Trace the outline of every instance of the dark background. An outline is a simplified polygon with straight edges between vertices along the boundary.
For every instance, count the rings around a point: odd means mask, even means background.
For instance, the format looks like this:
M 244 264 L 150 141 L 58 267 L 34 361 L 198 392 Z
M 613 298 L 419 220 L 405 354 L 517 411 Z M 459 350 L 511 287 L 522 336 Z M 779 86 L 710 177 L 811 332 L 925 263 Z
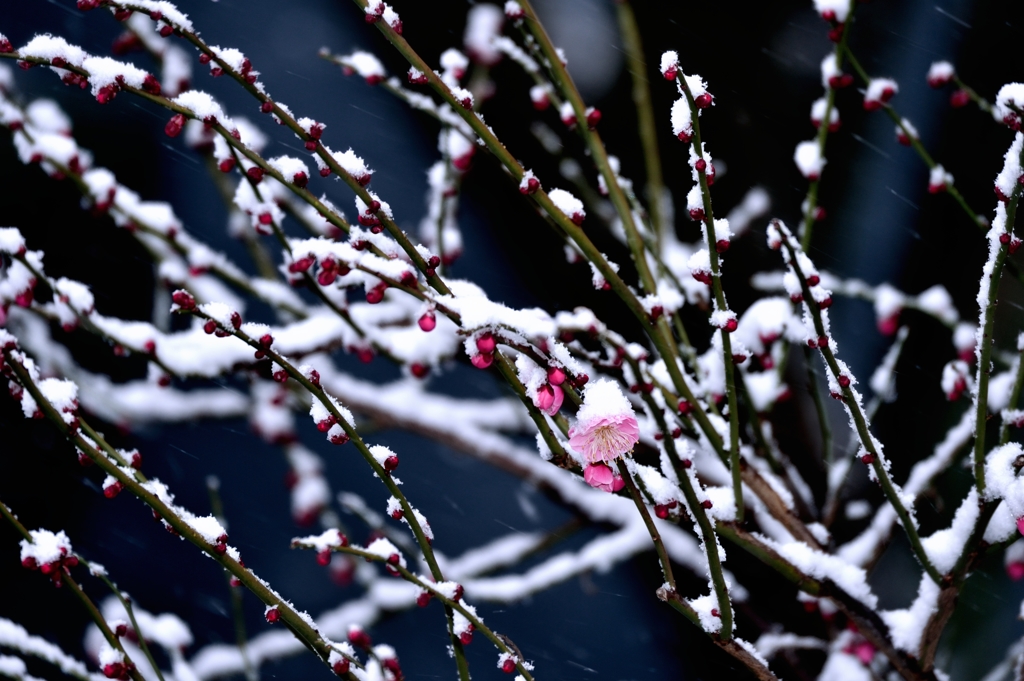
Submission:
M 683 147 L 671 136 L 666 114 L 675 92 L 655 71 L 662 50 L 676 49 L 684 69 L 705 77 L 717 104 L 701 118 L 707 147 L 727 168 L 713 188 L 716 210 L 723 214 L 757 184 L 771 193 L 774 214 L 795 225 L 807 186 L 791 162 L 795 143 L 810 138 L 809 104 L 821 94 L 819 63 L 831 48 L 825 26 L 808 2 L 716 3 L 634 2 L 643 32 L 667 183 L 674 193 L 679 238 L 696 241 L 700 230 L 682 216 L 690 183 Z M 372 187 L 390 202 L 400 224 L 414 232 L 424 208 L 425 170 L 436 157 L 436 124 L 316 57 L 317 47 L 372 49 L 395 74 L 406 67 L 353 5 L 339 1 L 199 0 L 180 4 L 209 43 L 237 47 L 251 58 L 273 96 L 297 112 L 328 123 L 325 137 L 336 150 L 352 145 L 376 171 Z M 949 197 L 927 194 L 927 170 L 911 150 L 897 145 L 887 116 L 863 113 L 853 88 L 838 94 L 843 129 L 830 138 L 820 200 L 830 216 L 818 225 L 811 255 L 822 269 L 916 293 L 938 283 L 947 287 L 965 319 L 976 318 L 977 279 L 985 256 L 985 241 Z M 44 422 L 24 421 L 14 401 L 0 397 L 0 496 L 32 527 L 67 530 L 79 552 L 109 566 L 113 577 L 148 611 L 172 611 L 190 623 L 197 644 L 233 640 L 226 586 L 217 567 L 153 525 L 148 512 L 127 495 L 106 502 L 99 493 L 96 473 L 80 469 L 69 449 Z M 979 213 L 992 216 L 992 184 L 1011 136 L 975 108 L 952 110 L 947 103 L 950 90 L 930 91 L 923 78 L 931 60 L 948 59 L 981 95 L 991 100 L 1002 83 L 1021 79 L 1024 9 L 1018 1 L 877 1 L 859 6 L 850 44 L 872 75 L 894 77 L 902 88 L 893 105 L 916 126 L 927 149 L 953 174 L 962 193 Z M 654 599 L 660 578 L 651 553 L 602 574 L 585 575 L 514 606 L 481 605 L 481 614 L 537 663 L 538 679 L 747 678 L 697 630 Z M 169 482 L 182 504 L 198 513 L 208 509 L 204 478 L 218 474 L 233 538 L 257 573 L 312 614 L 357 594 L 334 586 L 309 555 L 285 550 L 289 537 L 302 532 L 290 521 L 283 458 L 239 420 L 111 433 L 116 444 L 141 448 L 148 474 Z M 491 159 L 479 153 L 464 185 L 460 221 L 467 248 L 452 274 L 479 282 L 493 298 L 515 306 L 540 305 L 551 311 L 587 304 L 632 337 L 639 337 L 623 307 L 589 287 L 589 268 L 565 266 L 560 245 Z M 74 118 L 77 141 L 144 198 L 170 200 L 190 232 L 244 261 L 244 250 L 224 234 L 226 213 L 198 156 L 161 133 L 168 114 L 125 94 L 104 107 L 40 69 L 16 73 L 17 88 L 26 98 L 53 97 Z M 151 264 L 130 235 L 80 210 L 76 190 L 19 164 L 5 132 L 0 135 L 0 224 L 22 228 L 31 248 L 45 249 L 47 272 L 91 284 L 101 313 L 139 319 L 152 318 Z M 429 516 L 441 550 L 451 556 L 510 529 L 556 528 L 570 516 L 508 476 L 408 434 L 384 431 L 372 438 L 401 452 L 408 494 Z M 602 109 L 601 133 L 627 175 L 642 185 L 643 171 L 613 3 L 603 0 L 549 0 L 537 5 L 588 101 Z M 901 481 L 965 407 L 946 404 L 937 384 L 943 364 L 953 357 L 948 330 L 932 320 L 906 313 L 911 332 L 898 375 L 899 403 L 884 408 L 874 424 Z M 969 583 L 939 659 L 957 680 L 979 678 L 1022 632 L 1014 617 L 1024 590 L 1007 581 L 996 558 Z M 16 536 L 0 525 L 0 613 L 79 655 L 86 618 L 69 596 L 18 566 Z M 100 11 L 82 15 L 68 0 L 5 7 L 0 27 L 17 47 L 39 32 L 53 32 L 92 52 L 107 53 L 119 27 Z M 823 627 L 796 604 L 792 589 L 732 547 L 729 566 L 756 597 L 740 613 L 738 634 L 751 640 L 775 621 L 800 634 Z M 396 645 L 409 679 L 452 676 L 439 610 L 435 607 L 388 617 L 371 631 L 375 640 Z M 529 132 L 528 80 L 505 61 L 492 72 L 500 88 L 482 112 L 508 148 L 544 179 L 558 172 Z M 467 2 L 400 3 L 406 36 L 429 62 L 461 40 Z M 839 300 L 832 315 L 841 354 L 865 382 L 885 347 L 868 304 Z M 795 400 L 781 407 L 774 424 L 784 446 L 821 494 L 821 475 L 815 472 L 816 426 L 797 371 Z M 778 268 L 777 256 L 764 246 L 764 218 L 729 251 L 725 281 L 732 306 L 742 312 L 754 299 L 746 273 Z M 916 593 L 918 570 L 899 536 L 871 577 L 884 608 L 905 607 Z M 364 466 L 329 451 L 300 418 L 300 437 L 326 457 L 332 487 L 360 492 L 375 509 L 384 501 Z M 947 523 L 970 478 L 955 468 L 918 509 L 925 534 Z M 144 374 L 142 361 L 113 358 L 108 348 L 78 333 L 70 339 L 81 363 L 122 380 Z M 196 64 L 195 87 L 213 92 L 231 114 L 258 120 L 255 103 L 228 80 L 213 81 Z M 502 389 L 483 373 L 457 367 L 433 381 L 436 390 L 498 396 Z M 1020 285 L 1006 281 L 997 336 L 1008 346 L 1020 327 Z M 265 666 L 266 676 L 326 675 L 310 655 Z M 499 678 L 493 651 L 482 639 L 467 649 L 477 678 Z M 808 652 L 795 670 L 780 659 L 775 665 L 785 678 L 813 678 L 824 656 Z M 260 120 L 273 139 L 268 156 L 297 151 L 295 138 Z M 629 262 L 622 248 L 595 226 L 593 238 L 617 263 Z M 397 374 L 378 360 L 367 373 L 349 357 L 340 366 L 385 380 Z M 249 631 L 263 632 L 262 606 L 246 598 Z M 352 205 L 348 191 L 314 178 L 343 209 Z M 577 547 L 602 529 L 587 527 L 555 548 Z M 523 515 L 518 497 L 525 494 L 542 510 L 539 522 Z M 861 525 L 847 521 L 836 526 L 837 540 L 852 537 Z M 697 314 L 687 318 L 699 345 L 706 327 Z M 584 163 L 579 140 L 563 133 L 567 149 Z M 683 591 L 694 596 L 706 587 L 684 577 Z M 844 444 L 844 417 L 836 410 L 837 442 Z M 554 111 L 540 117 L 562 133 Z M 50 678 L 54 670 L 33 666 L 33 673 Z M 862 479 L 855 485 L 878 500 Z

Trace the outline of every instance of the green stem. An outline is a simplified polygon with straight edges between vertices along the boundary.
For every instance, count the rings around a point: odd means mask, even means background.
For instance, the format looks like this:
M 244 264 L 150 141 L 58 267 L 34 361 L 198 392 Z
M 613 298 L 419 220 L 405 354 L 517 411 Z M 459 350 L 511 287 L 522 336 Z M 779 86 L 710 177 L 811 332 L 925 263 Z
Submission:
M 97 607 L 85 593 L 80 586 L 69 574 L 65 573 L 63 581 L 79 600 L 89 613 L 110 646 L 121 652 L 124 657 L 125 666 L 129 667 L 128 672 L 134 681 L 145 681 L 143 677 L 121 644 L 119 639 L 110 628 Z
M 958 88 L 966 92 L 971 100 L 985 113 L 991 116 L 994 107 L 984 98 L 979 95 L 976 91 L 961 80 L 957 74 L 954 74 L 953 81 Z
M 1015 409 L 1019 401 L 1021 391 L 1024 384 L 1024 349 L 1022 349 L 1017 361 L 1015 378 L 1011 392 L 1010 398 L 1007 405 L 1007 409 Z M 1010 432 L 1010 423 L 1004 419 L 1001 424 L 1000 433 L 999 444 L 1004 445 L 1009 442 Z
M 714 527 L 697 495 L 688 472 L 682 462 L 666 424 L 662 412 L 652 400 L 649 404 L 653 416 L 664 434 L 664 443 L 688 508 L 700 531 L 700 537 L 704 544 L 704 552 L 719 608 L 722 625 L 720 635 L 723 640 L 731 640 L 733 629 L 733 609 L 718 550 L 718 544 Z
M 801 225 L 801 246 L 805 251 L 809 249 L 815 220 L 816 209 L 818 205 L 818 194 L 821 172 L 819 177 L 810 181 L 804 204 L 804 210 L 803 221 Z M 824 159 L 829 131 L 829 125 L 832 111 L 835 107 L 836 90 L 829 86 L 827 94 L 826 107 L 824 114 L 819 126 L 816 140 L 820 157 Z M 837 70 L 841 70 L 844 56 L 856 5 L 855 0 L 850 0 L 847 17 L 840 40 L 832 52 L 835 56 Z
M 239 276 L 233 271 L 215 262 L 209 270 L 217 277 L 237 290 L 275 306 L 299 318 L 305 317 L 305 313 L 284 303 L 278 302 L 271 303 L 263 298 L 245 277 Z M 121 212 L 142 232 L 161 240 L 170 247 L 180 256 L 187 260 L 188 250 L 175 238 L 149 224 L 142 216 Z M 57 159 L 44 155 L 44 159 L 53 165 L 74 184 L 85 197 L 91 197 L 89 190 L 80 173 L 76 173 Z M 270 275 L 262 274 L 266 278 L 273 279 L 276 273 L 271 264 L 269 269 Z M 32 142 L 31 137 L 23 128 L 21 132 Z M 120 207 L 112 207 L 112 210 L 121 211 Z M 254 255 L 258 261 L 262 256 Z M 259 268 L 263 272 L 264 266 Z
M 991 372 L 991 358 L 994 341 L 993 333 L 998 292 L 1002 271 L 1008 255 L 1008 246 L 999 244 L 993 267 L 990 272 L 983 272 L 983 281 L 987 278 L 988 295 L 981 313 L 979 324 L 981 331 L 977 350 L 978 362 L 975 382 L 976 386 L 974 393 L 975 421 L 974 470 L 975 482 L 981 495 L 985 490 L 985 454 L 986 428 L 988 416 L 988 389 Z M 1006 232 L 1012 235 L 1017 207 L 1021 194 L 1021 185 L 1015 182 L 1013 194 L 1006 206 Z
M 921 140 L 908 129 L 899 114 L 887 103 L 883 108 L 889 117 L 903 133 L 910 142 L 910 146 L 930 170 L 938 166 L 929 154 Z M 983 233 L 988 232 L 988 223 L 969 205 L 964 197 L 954 185 L 950 183 L 944 185 L 946 192 Z M 848 46 L 844 51 L 850 60 L 850 65 L 865 85 L 871 80 Z M 1020 282 L 1024 284 L 1024 274 L 1013 260 L 1008 260 L 1007 264 Z
M 291 604 L 274 591 L 262 580 L 227 553 L 221 554 L 170 506 L 132 475 L 127 474 L 106 452 L 114 450 L 105 440 L 89 427 L 83 418 L 79 417 L 83 432 L 90 433 L 89 440 L 70 428 L 42 394 L 26 370 L 9 350 L 4 350 L 4 357 L 20 384 L 29 391 L 44 414 L 70 442 L 89 457 L 104 472 L 116 478 L 123 486 L 156 512 L 167 525 L 220 564 L 268 606 L 277 608 L 283 622 L 301 642 L 316 653 L 325 664 L 328 660 L 333 647 Z M 358 660 L 352 660 L 352 664 L 358 665 Z M 355 681 L 355 676 L 350 674 L 349 678 Z M 144 681 L 141 676 L 135 681 Z
M 90 573 L 99 578 L 118 599 L 128 615 L 132 628 L 138 634 L 139 644 L 143 652 L 153 669 L 159 681 L 164 681 L 164 676 L 151 651 L 142 630 L 139 626 L 135 616 L 131 598 L 119 589 L 108 576 L 101 572 L 94 571 L 90 569 Z M 79 556 L 79 560 L 84 563 L 88 568 L 88 563 Z
M 587 108 L 561 58 L 528 0 L 518 0 L 525 14 L 523 21 L 535 39 L 546 60 L 554 83 L 571 105 L 576 116 L 576 127 L 586 143 L 592 159 L 604 181 L 611 199 L 626 232 L 627 240 L 643 289 L 648 293 L 655 294 L 657 287 L 647 262 L 643 242 L 633 218 L 633 214 L 627 198 L 610 163 L 607 151 L 596 129 L 591 129 L 587 122 Z
M 808 388 L 812 398 L 818 420 L 822 445 L 822 463 L 831 464 L 833 458 L 832 433 L 830 421 L 827 410 L 818 381 L 818 375 L 814 367 L 811 348 L 805 346 L 803 350 L 808 382 Z
M 739 447 L 739 422 L 736 383 L 730 331 L 721 327 L 722 359 L 725 373 L 727 402 L 729 409 L 729 464 L 736 507 L 736 521 L 742 524 L 744 516 L 744 504 L 742 490 L 742 474 Z M 724 312 L 729 310 L 721 282 L 721 265 L 717 244 L 712 203 L 706 171 L 697 170 L 703 205 L 706 244 L 710 259 L 712 288 L 716 310 Z M 711 162 L 705 159 L 699 121 L 700 112 L 686 80 L 680 70 L 676 80 L 687 101 L 691 114 L 691 122 L 693 133 L 691 144 L 698 161 Z
M 447 608 L 458 612 L 470 622 L 475 630 L 480 632 L 502 652 L 511 655 L 516 659 L 518 672 L 528 681 L 532 681 L 533 677 L 514 650 L 507 645 L 501 636 L 494 633 L 474 612 L 465 606 L 462 600 L 452 600 L 436 589 L 436 582 L 431 582 L 417 575 L 401 564 L 393 565 L 387 562 L 386 557 L 370 552 L 355 546 L 330 547 L 332 551 L 359 557 L 369 562 L 378 562 L 386 564 L 395 571 L 406 581 L 429 593 Z M 316 549 L 314 545 L 300 541 L 293 542 L 293 547 Z
M 887 657 L 900 676 L 910 681 L 937 681 L 934 671 L 923 670 L 917 660 L 911 656 L 897 650 L 889 641 L 888 628 L 875 611 L 869 608 L 831 581 L 816 579 L 804 573 L 776 552 L 773 548 L 735 524 L 718 522 L 715 527 L 718 533 L 761 561 L 805 593 L 816 597 L 829 599 L 857 626 L 857 630 Z
M 494 356 L 494 362 L 499 372 L 505 380 L 512 388 L 527 410 L 552 455 L 551 463 L 560 468 L 579 471 L 572 458 L 568 455 L 541 412 L 527 395 L 525 388 L 519 380 L 515 369 L 509 360 L 500 352 L 496 352 Z
M 237 645 L 242 659 L 246 678 L 250 681 L 256 681 L 259 677 L 258 672 L 250 658 L 247 641 L 248 637 L 244 617 L 242 596 L 240 591 L 232 586 L 231 578 L 227 577 L 232 608 L 233 621 Z M 226 521 L 222 500 L 219 491 L 219 480 L 212 476 L 207 479 L 207 488 L 213 515 L 225 525 Z
M 676 591 L 676 584 L 671 565 L 670 559 L 666 550 L 664 544 L 637 486 L 633 479 L 625 460 L 620 458 L 617 462 L 617 466 L 626 488 L 644 522 L 651 536 L 662 570 L 665 582 L 672 591 Z
M 721 440 L 687 386 L 676 362 L 677 353 L 667 321 L 661 317 L 651 330 L 648 315 L 633 290 L 625 283 L 583 231 L 558 209 L 543 190 L 538 190 L 532 197 L 568 237 L 573 239 L 631 311 L 644 326 L 662 357 L 677 389 L 694 407 L 697 420 L 708 439 L 717 450 L 721 451 Z M 407 41 L 383 21 L 377 21 L 376 26 L 410 63 L 426 75 L 430 84 L 471 127 L 489 149 L 510 172 L 515 180 L 521 180 L 525 171 L 474 111 L 467 110 L 456 100 L 447 86 L 409 45 Z M 329 221 L 347 233 L 348 225 L 307 190 L 291 183 L 256 153 L 237 140 L 218 122 L 211 126 L 229 145 L 314 208 Z M 303 141 L 314 141 L 293 118 L 273 102 L 265 93 L 246 81 L 194 34 L 176 27 L 181 35 L 216 62 L 221 68 L 261 102 L 270 104 L 273 112 Z M 401 229 L 382 212 L 377 217 L 435 290 L 442 295 L 450 295 L 451 291 L 440 277 L 427 267 L 426 261 Z M 373 200 L 369 193 L 318 144 L 316 153 L 367 205 Z M 189 118 L 195 118 L 193 112 L 165 98 L 131 87 L 123 87 L 127 91 Z M 49 61 L 12 52 L 0 57 L 23 60 L 47 66 Z M 90 76 L 84 69 L 68 65 L 67 69 L 79 75 Z M 144 9 L 124 2 L 111 5 L 139 10 Z M 367 0 L 354 0 L 360 8 L 365 9 Z M 608 185 L 622 191 L 614 181 Z
M 271 256 L 256 237 L 252 230 L 245 230 L 239 237 L 245 246 L 256 269 L 260 276 L 266 279 L 275 280 L 279 278 L 280 273 L 275 267 Z M 242 214 L 234 203 L 235 188 L 230 180 L 230 176 L 220 171 L 217 163 L 211 152 L 205 158 L 205 164 L 208 175 L 215 186 L 226 209 L 231 213 Z M 288 206 L 289 202 L 285 201 L 282 207 Z
M 110 646 L 119 651 L 122 655 L 133 681 L 146 681 L 131 660 L 118 638 L 111 629 L 99 610 L 87 595 L 83 592 L 66 567 L 58 567 L 64 572 L 60 580 L 68 586 L 86 609 Z M 26 541 L 32 542 L 31 534 L 4 503 L 0 500 L 0 514 L 10 522 Z M 154 670 L 159 668 L 154 664 Z M 149 662 L 153 662 L 151 656 Z
M 662 317 L 653 325 L 636 294 L 609 264 L 606 259 L 585 233 L 557 208 L 541 188 L 531 197 L 563 233 L 577 244 L 587 260 L 594 264 L 611 287 L 642 324 L 665 363 L 677 391 L 694 406 L 695 418 L 712 446 L 721 453 L 721 440 L 684 380 L 677 363 L 678 354 L 668 322 Z M 476 113 L 466 109 L 455 98 L 448 87 L 416 52 L 405 39 L 383 21 L 376 21 L 376 27 L 410 64 L 426 75 L 429 84 L 469 125 L 483 143 L 507 170 L 517 182 L 523 178 L 524 169 Z M 366 8 L 367 0 L 352 0 L 362 9 Z M 619 186 L 614 181 L 609 183 L 610 189 Z
M 905 531 L 914 553 L 929 576 L 937 583 L 941 583 L 942 577 L 929 558 L 921 542 L 915 522 L 897 492 L 872 436 L 857 394 L 852 389 L 853 381 L 851 376 L 844 376 L 828 342 L 818 344 L 819 350 L 835 380 L 839 385 L 856 433 L 885 496 L 896 512 Z M 819 339 L 828 337 L 823 324 L 821 309 L 813 296 L 805 275 L 800 266 L 796 255 L 801 252 L 788 228 L 780 222 L 774 221 L 775 226 L 783 237 L 782 245 L 788 254 L 787 261 L 800 282 L 804 303 L 812 318 L 815 331 Z M 846 378 L 846 386 L 839 381 L 841 377 Z
M 110 343 L 124 347 L 136 354 L 146 356 L 148 360 L 160 367 L 165 373 L 170 374 L 174 373 L 166 364 L 157 357 L 146 352 L 144 348 L 137 346 L 133 347 L 117 339 L 110 337 L 93 323 L 89 316 L 71 308 L 77 320 L 86 330 Z M 20 255 L 11 256 L 32 273 L 37 282 L 46 286 L 49 290 L 55 302 L 59 295 L 56 286 L 56 282 L 35 267 L 32 263 L 24 254 Z M 39 307 L 33 307 L 32 310 L 41 316 L 51 320 L 57 319 L 53 314 Z
M 641 37 L 635 14 L 628 0 L 620 0 L 617 4 L 617 13 L 628 65 L 633 85 L 632 95 L 638 118 L 638 127 L 645 160 L 649 211 L 654 228 L 656 243 L 660 244 L 663 235 L 670 227 L 666 222 L 662 209 L 665 190 L 656 132 L 656 128 L 646 65 Z
M 285 358 L 272 349 L 263 348 L 258 341 L 239 329 L 224 329 L 232 335 L 242 340 L 255 350 L 261 350 L 280 366 L 326 408 L 382 482 L 399 502 L 403 509 L 404 515 L 435 581 L 444 581 L 444 577 L 431 546 L 430 542 L 417 518 L 413 508 L 388 471 L 378 462 L 358 433 L 319 385 L 313 383 Z M 448 627 L 460 676 L 464 681 L 468 681 L 468 668 L 461 645 L 452 628 L 451 612 L 448 612 Z M 194 310 L 194 314 L 206 319 L 211 319 L 198 310 Z

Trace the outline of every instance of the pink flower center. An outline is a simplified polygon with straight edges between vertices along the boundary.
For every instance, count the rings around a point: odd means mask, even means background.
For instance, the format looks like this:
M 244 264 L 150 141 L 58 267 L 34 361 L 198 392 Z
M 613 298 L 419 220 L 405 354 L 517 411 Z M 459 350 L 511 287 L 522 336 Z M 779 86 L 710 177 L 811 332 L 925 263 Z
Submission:
M 631 449 L 634 441 L 616 424 L 600 425 L 592 431 L 591 436 L 592 444 L 593 448 L 602 453 L 616 453 L 612 455 L 622 454 Z

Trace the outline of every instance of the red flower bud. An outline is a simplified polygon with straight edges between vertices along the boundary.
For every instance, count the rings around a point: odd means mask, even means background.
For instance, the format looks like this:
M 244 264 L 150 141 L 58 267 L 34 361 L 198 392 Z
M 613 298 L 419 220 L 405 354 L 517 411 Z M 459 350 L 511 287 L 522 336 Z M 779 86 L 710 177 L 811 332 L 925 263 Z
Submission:
M 170 137 L 177 137 L 181 132 L 186 122 L 186 119 L 184 115 L 179 113 L 174 115 L 165 126 L 164 133 Z

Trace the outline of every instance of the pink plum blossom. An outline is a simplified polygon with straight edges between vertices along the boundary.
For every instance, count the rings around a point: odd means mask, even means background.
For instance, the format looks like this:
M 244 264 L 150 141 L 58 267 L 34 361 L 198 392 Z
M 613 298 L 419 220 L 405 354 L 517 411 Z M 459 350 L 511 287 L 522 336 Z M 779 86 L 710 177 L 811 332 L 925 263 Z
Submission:
M 584 473 L 584 480 L 591 486 L 606 492 L 613 493 L 623 488 L 624 482 L 623 478 L 615 474 L 613 470 L 604 464 L 591 464 L 586 467 Z
M 639 428 L 632 407 L 619 388 L 614 382 L 604 379 L 587 386 L 582 407 L 577 414 L 577 422 L 569 431 L 569 444 L 576 452 L 580 453 L 588 464 L 611 462 L 630 451 L 639 439 Z

